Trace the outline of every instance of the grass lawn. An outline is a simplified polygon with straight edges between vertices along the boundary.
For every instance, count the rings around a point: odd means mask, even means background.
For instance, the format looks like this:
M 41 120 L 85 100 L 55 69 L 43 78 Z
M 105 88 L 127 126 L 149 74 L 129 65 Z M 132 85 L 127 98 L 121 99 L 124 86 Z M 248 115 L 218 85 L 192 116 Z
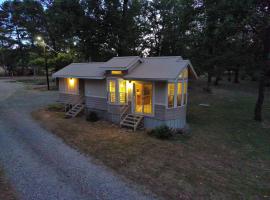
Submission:
M 4 174 L 2 170 L 0 168 L 0 199 L 3 200 L 15 200 L 16 198 L 15 199 L 15 194 L 11 187 L 10 186 L 7 182 L 5 178 L 4 179 Z
M 165 199 L 270 199 L 270 101 L 268 88 L 266 102 L 264 108 L 264 123 L 253 122 L 253 114 L 256 92 L 254 83 L 248 82 L 237 85 L 225 82 L 220 86 L 213 88 L 213 94 L 203 93 L 202 87 L 206 84 L 198 81 L 190 85 L 188 120 L 191 129 L 192 137 L 179 136 L 169 141 L 164 141 L 153 138 L 142 132 L 134 133 L 125 129 L 120 129 L 116 126 L 104 121 L 92 123 L 86 121 L 82 118 L 65 119 L 63 113 L 46 109 L 39 110 L 33 113 L 34 118 L 40 121 L 43 126 L 62 138 L 66 142 L 79 150 L 96 158 L 120 174 L 137 183 L 146 187 Z M 200 103 L 210 104 L 210 107 L 199 106 Z

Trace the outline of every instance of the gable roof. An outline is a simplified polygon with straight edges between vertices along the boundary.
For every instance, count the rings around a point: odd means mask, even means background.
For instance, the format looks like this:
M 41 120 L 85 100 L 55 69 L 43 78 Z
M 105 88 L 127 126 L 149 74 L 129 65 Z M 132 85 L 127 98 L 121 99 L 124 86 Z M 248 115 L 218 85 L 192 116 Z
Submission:
M 185 67 L 190 67 L 191 70 L 195 76 L 196 77 L 197 77 L 196 73 L 193 68 L 189 60 L 183 60 L 181 56 L 177 56 L 175 57 L 150 57 L 144 58 L 144 62 L 134 69 L 131 73 L 127 74 L 124 78 L 130 80 L 132 79 L 137 80 L 173 80 L 177 79 L 180 74 Z
M 73 78 L 92 79 L 103 79 L 104 77 L 104 69 L 103 71 L 100 67 L 105 63 L 101 62 L 94 62 L 92 63 L 72 63 L 69 65 L 60 70 L 53 74 L 53 77 L 56 78 L 56 77 L 61 78 L 61 77 L 64 78 L 68 77 Z
M 131 56 L 129 57 L 115 57 L 110 60 L 106 62 L 80 63 L 73 63 L 62 69 L 53 74 L 53 78 L 68 78 L 95 79 L 105 79 L 105 70 L 128 70 L 128 74 L 123 77 L 124 79 L 131 80 L 153 80 L 172 81 L 176 80 L 184 68 L 189 67 L 189 70 L 196 79 L 197 75 L 192 65 L 189 60 L 183 60 L 181 56 L 154 57 L 141 58 L 137 56 Z
M 141 58 L 138 56 L 127 56 L 125 57 L 114 57 L 103 64 L 101 67 L 102 68 L 105 70 L 127 70 L 129 69 L 136 64 L 136 63 L 141 62 Z

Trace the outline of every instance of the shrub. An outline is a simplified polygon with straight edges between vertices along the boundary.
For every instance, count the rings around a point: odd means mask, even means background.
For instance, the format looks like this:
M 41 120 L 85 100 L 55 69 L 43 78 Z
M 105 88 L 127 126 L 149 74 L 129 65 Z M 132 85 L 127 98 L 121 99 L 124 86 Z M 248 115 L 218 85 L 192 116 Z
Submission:
M 162 126 L 156 128 L 148 132 L 149 135 L 152 136 L 153 136 L 159 139 L 171 139 L 169 138 L 173 137 L 173 130 L 171 129 L 167 126 L 166 125 L 162 125 Z
M 86 120 L 91 122 L 95 122 L 99 120 L 99 118 L 96 112 L 92 111 L 90 112 L 89 112 L 86 118 Z

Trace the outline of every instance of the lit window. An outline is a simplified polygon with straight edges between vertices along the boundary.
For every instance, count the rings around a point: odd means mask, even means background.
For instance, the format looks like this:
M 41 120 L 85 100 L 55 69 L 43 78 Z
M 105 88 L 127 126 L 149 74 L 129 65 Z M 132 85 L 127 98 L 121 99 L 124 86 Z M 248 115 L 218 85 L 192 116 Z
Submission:
M 175 84 L 173 83 L 169 83 L 168 86 L 168 107 L 170 108 L 174 107 L 174 96 Z
M 126 81 L 124 80 L 119 80 L 119 102 L 123 104 L 126 103 Z
M 179 76 L 179 78 L 183 79 L 187 79 L 188 77 L 188 70 L 186 67 L 181 73 Z
M 183 95 L 182 91 L 183 89 L 182 88 L 182 84 L 183 86 L 182 82 L 180 82 L 178 83 L 177 94 L 177 106 L 181 106 L 182 104 L 182 93 Z
M 111 74 L 114 75 L 121 75 L 122 73 L 122 71 L 111 71 Z
M 184 106 L 187 102 L 187 94 L 188 84 L 186 80 L 184 83 L 184 93 L 183 98 L 184 102 L 183 104 Z
M 109 95 L 110 103 L 115 103 L 116 101 L 116 84 L 115 80 L 110 80 L 109 83 Z

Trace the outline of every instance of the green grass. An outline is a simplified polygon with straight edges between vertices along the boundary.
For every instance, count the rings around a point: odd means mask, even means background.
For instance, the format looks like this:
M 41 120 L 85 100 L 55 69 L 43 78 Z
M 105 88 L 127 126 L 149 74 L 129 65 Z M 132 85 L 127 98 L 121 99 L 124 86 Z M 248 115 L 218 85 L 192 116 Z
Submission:
M 101 121 L 93 123 L 88 122 L 82 118 L 64 119 L 64 113 L 43 110 L 33 113 L 34 117 L 42 122 L 44 126 L 56 134 L 69 144 L 75 147 L 84 153 L 94 157 L 113 169 L 118 173 L 139 184 L 145 186 L 165 199 L 265 199 L 270 198 L 270 109 L 269 87 L 267 91 L 264 107 L 264 122 L 260 123 L 253 120 L 253 113 L 256 100 L 256 86 L 251 82 L 245 82 L 237 85 L 223 81 L 219 87 L 213 87 L 213 94 L 203 92 L 204 82 L 198 81 L 190 84 L 189 92 L 188 119 L 192 134 L 188 137 L 180 135 L 171 140 L 161 140 L 154 138 L 143 132 L 131 133 L 124 129 L 120 129 L 110 123 Z M 209 107 L 200 106 L 201 103 L 208 103 Z

